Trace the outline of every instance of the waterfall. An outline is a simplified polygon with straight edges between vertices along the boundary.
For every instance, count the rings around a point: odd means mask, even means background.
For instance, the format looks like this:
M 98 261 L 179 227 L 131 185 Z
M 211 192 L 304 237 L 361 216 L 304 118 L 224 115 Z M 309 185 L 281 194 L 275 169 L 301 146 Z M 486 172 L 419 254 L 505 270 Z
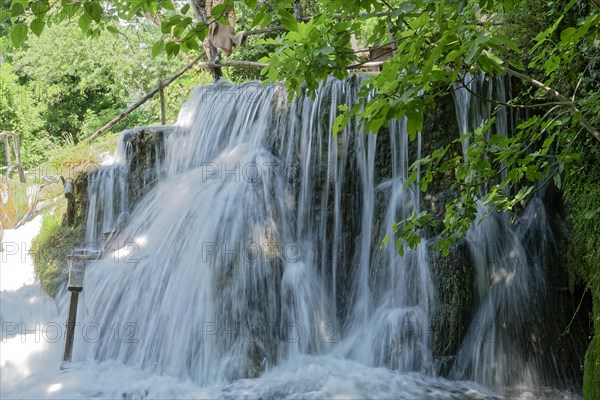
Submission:
M 402 257 L 397 253 L 392 225 L 419 206 L 417 192 L 404 186 L 409 155 L 405 121 L 391 121 L 388 132 L 393 148 L 387 150 L 394 167 L 391 175 L 375 182 L 377 135 L 367 134 L 362 126 L 352 123 L 336 136 L 331 130 L 340 104 L 354 105 L 361 80 L 340 81 L 329 79 L 312 98 L 304 95 L 287 104 L 282 88 L 251 83 L 238 86 L 223 83 L 196 89 L 181 111 L 175 131 L 166 140 L 164 174 L 156 186 L 136 207 L 114 241 L 123 246 L 135 243 L 134 249 L 122 260 L 116 251 L 90 267 L 86 276 L 86 315 L 101 326 L 129 326 L 132 343 L 102 337 L 95 343 L 83 340 L 75 351 L 80 359 L 113 359 L 205 383 L 222 382 L 257 376 L 270 366 L 309 354 L 335 353 L 371 366 L 433 374 L 429 335 L 430 316 L 435 308 L 435 296 L 424 245 Z M 88 241 L 96 237 L 93 233 L 116 225 L 115 215 L 126 210 L 121 205 L 128 195 L 123 177 L 128 168 L 102 169 L 90 186 Z M 122 140 L 115 159 L 127 161 Z M 386 234 L 392 236 L 381 252 L 379 248 Z M 103 203 L 102 213 L 94 208 Z
M 556 252 L 554 237 L 547 218 L 545 206 L 541 199 L 542 190 L 531 200 L 515 226 L 510 222 L 512 215 L 491 212 L 489 207 L 479 202 L 477 206 L 477 217 L 467 233 L 466 239 L 470 252 L 475 275 L 478 304 L 453 368 L 452 376 L 457 379 L 471 379 L 500 392 L 508 392 L 516 387 L 535 388 L 555 384 L 567 375 L 558 365 L 554 356 L 556 341 L 548 332 L 549 326 L 556 332 L 561 329 L 557 316 L 552 314 L 551 290 L 545 274 L 548 263 L 547 256 Z M 492 114 L 489 102 L 485 98 L 506 102 L 503 77 L 490 78 L 482 74 L 476 75 L 466 74 L 463 79 L 466 84 L 456 83 L 453 92 L 461 137 L 476 128 L 495 114 L 496 120 L 489 133 L 509 134 L 505 107 L 500 107 Z M 463 141 L 464 158 L 468 156 L 466 150 L 468 139 Z M 486 194 L 487 188 L 481 188 L 481 195 Z
M 463 295 L 449 292 L 462 278 L 445 284 L 439 265 L 431 231 L 418 232 L 422 239 L 415 249 L 405 246 L 400 256 L 394 224 L 427 206 L 418 186 L 406 185 L 410 164 L 431 146 L 426 135 L 409 144 L 405 119 L 395 120 L 375 136 L 354 120 L 335 136 L 332 129 L 340 105 L 356 106 L 362 78 L 344 80 L 327 79 L 312 96 L 302 94 L 290 101 L 283 86 L 252 83 L 233 85 L 223 82 L 196 88 L 183 106 L 175 128 L 140 128 L 121 134 L 115 154 L 89 175 L 85 246 L 101 246 L 105 257 L 89 262 L 79 306 L 73 363 L 61 374 L 58 369 L 62 340 L 44 358 L 57 360 L 31 378 L 9 358 L 0 360 L 4 376 L 17 376 L 22 383 L 10 385 L 8 397 L 35 398 L 387 398 L 472 399 L 508 397 L 577 398 L 573 393 L 551 391 L 568 387 L 569 381 L 553 348 L 564 347 L 557 334 L 563 327 L 554 314 L 553 292 L 546 276 L 557 244 L 541 190 L 520 215 L 494 213 L 478 223 L 490 210 L 478 203 L 477 216 L 465 239 L 475 284 L 458 290 L 473 291 L 475 304 L 466 332 L 442 312 Z M 488 134 L 511 134 L 505 108 L 494 108 L 483 97 L 506 102 L 503 79 L 466 74 L 453 90 L 460 137 L 495 115 L 496 121 Z M 454 346 L 454 335 L 464 339 L 454 355 L 432 349 L 442 335 L 453 337 L 443 345 Z M 1 295 L 17 304 L 30 304 L 31 290 Z M 61 307 L 43 318 L 64 321 L 67 299 L 63 294 Z M 19 320 L 22 306 L 8 314 L 3 307 L 0 321 Z M 6 335 L 13 343 L 20 339 L 18 331 Z M 470 262 L 457 253 L 455 258 L 466 267 Z M 464 156 L 470 140 L 463 139 Z
M 103 154 L 103 162 L 88 171 L 86 225 L 85 240 L 84 245 L 92 248 L 107 244 L 125 225 L 129 216 L 131 205 L 137 202 L 165 173 L 164 162 L 164 135 L 170 133 L 171 127 L 162 126 L 137 128 L 122 132 L 118 139 L 116 149 L 113 155 Z M 149 141 L 153 146 L 147 146 L 144 141 Z M 135 175 L 130 171 L 133 169 L 139 171 Z
M 88 179 L 87 198 L 88 200 L 86 222 L 85 243 L 96 243 L 106 235 L 110 235 L 115 229 L 124 224 L 123 220 L 129 203 L 126 181 L 126 165 L 127 157 L 125 135 L 120 135 L 114 157 L 107 157 L 97 170 L 90 172 Z

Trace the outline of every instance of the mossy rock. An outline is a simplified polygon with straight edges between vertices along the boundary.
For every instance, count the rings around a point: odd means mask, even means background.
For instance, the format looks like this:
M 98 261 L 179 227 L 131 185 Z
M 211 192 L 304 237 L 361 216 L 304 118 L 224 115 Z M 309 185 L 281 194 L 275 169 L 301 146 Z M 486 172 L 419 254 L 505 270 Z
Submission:
M 432 275 L 438 296 L 438 303 L 436 312 L 432 318 L 432 350 L 435 357 L 447 357 L 456 353 L 466 333 L 469 324 L 473 306 L 474 276 L 470 260 L 467 242 L 460 242 L 452 246 L 447 256 L 443 256 L 440 252 L 435 250 L 433 241 L 429 241 L 427 251 L 431 267 Z M 440 371 L 442 374 L 447 371 Z
M 68 269 L 66 261 L 66 256 L 83 240 L 84 232 L 84 227 L 82 224 L 70 227 L 63 223 L 63 213 L 59 210 L 44 216 L 40 233 L 34 239 L 32 245 L 32 253 L 34 265 L 34 271 L 40 282 L 42 289 L 50 295 L 54 297 L 66 282 L 68 274 Z
M 590 344 L 586 353 L 584 368 L 583 388 L 584 400 L 600 400 L 600 349 L 598 337 L 594 337 Z
M 156 183 L 164 172 L 162 166 L 164 162 L 166 154 L 166 142 L 167 138 L 173 131 L 175 127 L 169 126 L 154 126 L 150 127 L 141 127 L 122 132 L 122 136 L 126 143 L 127 170 L 128 169 L 127 179 L 130 209 L 132 209 Z
M 68 278 L 68 267 L 66 261 L 66 257 L 75 247 L 83 242 L 85 234 L 85 224 L 87 200 L 88 169 L 83 166 L 76 170 L 74 176 L 70 177 L 73 183 L 73 200 L 70 205 L 62 193 L 62 183 L 57 182 L 46 190 L 56 197 L 50 202 L 54 205 L 48 209 L 43 217 L 40 233 L 32 240 L 32 257 L 34 265 L 34 271 L 43 290 L 54 298 L 66 283 Z

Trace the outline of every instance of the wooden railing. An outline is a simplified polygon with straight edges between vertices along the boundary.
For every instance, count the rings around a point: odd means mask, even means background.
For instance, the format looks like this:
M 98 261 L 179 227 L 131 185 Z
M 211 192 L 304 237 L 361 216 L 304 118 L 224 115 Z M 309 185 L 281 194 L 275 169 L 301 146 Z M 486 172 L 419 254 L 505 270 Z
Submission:
M 18 134 L 14 132 L 10 131 L 0 131 L 0 138 L 4 144 L 6 157 L 6 176 L 8 177 L 16 167 L 18 172 L 19 178 L 22 183 L 26 183 L 26 179 L 22 164 L 21 165 L 20 150 L 20 138 Z M 13 165 L 12 161 L 12 154 L 14 151 L 15 162 Z M 10 140 L 8 139 L 12 139 L 12 146 L 13 152 L 11 152 Z

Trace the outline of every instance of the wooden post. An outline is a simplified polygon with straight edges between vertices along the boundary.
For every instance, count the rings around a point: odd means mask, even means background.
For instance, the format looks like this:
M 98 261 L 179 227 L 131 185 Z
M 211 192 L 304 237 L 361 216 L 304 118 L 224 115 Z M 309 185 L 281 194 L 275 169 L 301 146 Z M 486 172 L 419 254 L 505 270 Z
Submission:
M 74 334 L 76 323 L 76 318 L 78 303 L 78 298 L 80 290 L 71 291 L 71 296 L 70 305 L 67 324 L 67 333 L 66 337 L 64 353 L 63 358 L 63 362 L 67 363 L 72 360 L 72 352 L 74 340 Z
M 161 118 L 161 124 L 164 125 L 166 124 L 166 109 L 165 102 L 164 89 L 164 85 L 162 79 L 159 79 L 159 92 L 160 98 Z
M 7 165 L 10 167 L 12 163 L 11 162 L 11 153 L 10 149 L 8 136 L 4 136 L 4 140 L 5 150 Z
M 19 176 L 20 182 L 25 184 L 26 183 L 26 179 L 21 161 L 20 156 L 20 138 L 16 133 L 13 137 L 13 147 L 15 155 L 15 160 Z
M 75 328 L 76 324 L 78 301 L 79 294 L 83 289 L 84 275 L 87 262 L 91 260 L 98 260 L 102 254 L 96 249 L 93 250 L 85 249 L 83 250 L 76 250 L 67 255 L 67 262 L 69 266 L 69 272 L 68 289 L 71 293 L 71 298 L 67 323 L 67 331 L 63 356 L 63 363 L 61 369 L 65 368 L 67 363 L 71 362 L 73 348 Z

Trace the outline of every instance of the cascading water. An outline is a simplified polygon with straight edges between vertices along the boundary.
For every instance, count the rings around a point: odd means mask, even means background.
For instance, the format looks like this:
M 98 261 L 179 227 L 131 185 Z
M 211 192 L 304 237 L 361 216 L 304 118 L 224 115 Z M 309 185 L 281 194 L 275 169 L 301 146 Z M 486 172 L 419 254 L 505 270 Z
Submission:
M 116 239 L 117 243 L 138 243 L 137 251 L 130 258 L 135 264 L 116 263 L 110 256 L 92 266 L 86 276 L 88 315 L 102 326 L 143 326 L 153 334 L 141 336 L 135 345 L 103 339 L 80 350 L 80 358 L 117 359 L 131 364 L 154 365 L 160 371 L 206 383 L 259 375 L 265 367 L 305 354 L 319 354 L 330 350 L 371 366 L 386 366 L 403 371 L 432 372 L 432 358 L 428 340 L 429 319 L 435 302 L 424 245 L 400 258 L 392 239 L 381 254 L 377 249 L 385 234 L 393 235 L 392 224 L 419 205 L 411 189 L 404 189 L 408 153 L 404 123 L 392 122 L 389 132 L 395 144 L 393 176 L 377 186 L 386 199 L 388 212 L 379 218 L 376 211 L 374 171 L 376 136 L 366 134 L 361 127 L 350 127 L 336 137 L 331 128 L 339 104 L 354 102 L 359 84 L 329 80 L 319 91 L 315 100 L 303 96 L 286 107 L 276 86 L 258 90 L 254 84 L 235 87 L 223 84 L 197 90 L 181 112 L 177 131 L 168 139 L 166 177 L 137 207 L 128 225 Z M 353 283 L 338 291 L 336 276 L 340 266 L 351 273 Z M 343 303 L 348 313 L 338 320 L 337 302 Z M 108 175 L 97 184 L 105 185 L 117 175 Z M 342 211 L 355 212 L 361 217 L 343 216 Z M 348 187 L 358 187 L 360 195 L 348 192 Z M 341 227 L 353 236 L 341 238 Z M 348 171 L 357 171 L 356 180 Z
M 550 286 L 544 272 L 547 266 L 547 256 L 553 252 L 555 245 L 543 202 L 536 195 L 524 212 L 518 225 L 512 226 L 508 214 L 489 213 L 489 208 L 481 203 L 477 204 L 477 216 L 466 237 L 475 271 L 476 287 L 479 304 L 458 354 L 453 370 L 452 376 L 459 379 L 472 379 L 500 392 L 509 392 L 517 387 L 533 390 L 556 382 L 568 375 L 559 369 L 551 346 L 557 343 L 548 334 L 548 329 L 551 325 L 555 332 L 560 330 L 556 316 L 551 316 Z M 505 98 L 504 81 L 500 76 L 495 78 L 496 88 L 492 79 L 484 75 L 473 76 L 467 73 L 462 83 L 456 83 L 453 91 L 459 128 L 461 136 L 481 126 L 483 122 L 492 117 L 490 103 L 482 98 L 495 98 L 503 102 Z M 495 113 L 496 120 L 492 128 L 495 133 L 509 135 L 506 110 L 501 106 Z M 468 157 L 466 150 L 469 140 L 463 140 L 464 158 Z M 488 188 L 481 188 L 482 196 Z
M 288 103 L 282 87 L 253 84 L 234 86 L 222 82 L 195 90 L 181 111 L 175 130 L 168 135 L 164 146 L 146 158 L 156 184 L 131 210 L 133 148 L 131 132 L 122 136 L 114 158 L 89 178 L 86 241 L 104 242 L 105 257 L 88 265 L 80 306 L 73 367 L 59 376 L 52 372 L 35 377 L 39 383 L 11 391 L 11 397 L 45 397 L 144 398 L 441 398 L 492 398 L 497 396 L 474 382 L 452 381 L 437 377 L 430 337 L 437 302 L 425 237 L 415 251 L 405 247 L 403 257 L 396 251 L 393 224 L 421 208 L 420 191 L 404 185 L 410 160 L 405 121 L 391 121 L 387 132 L 372 136 L 354 122 L 335 136 L 331 131 L 340 104 L 355 105 L 361 80 L 327 80 L 312 98 L 303 95 Z M 552 247 L 551 230 L 537 217 L 544 214 L 543 203 L 534 201 L 515 230 L 505 217 L 493 216 L 468 233 L 478 281 L 479 307 L 454 365 L 454 378 L 475 380 L 500 392 L 537 374 L 540 358 L 519 340 L 533 332 L 522 323 L 528 315 L 522 305 L 542 291 L 545 249 Z M 458 117 L 464 130 L 492 115 L 490 108 L 473 109 L 469 92 L 455 91 Z M 547 239 L 539 252 L 527 252 L 522 244 L 539 241 L 538 236 Z M 392 169 L 384 173 L 376 166 L 381 153 Z M 493 87 L 484 78 L 476 78 L 481 86 Z M 521 363 L 518 370 L 510 370 L 508 363 Z M 380 248 L 386 234 L 390 240 Z
M 142 154 L 135 142 L 140 140 L 141 135 L 149 135 L 170 131 L 166 126 L 157 128 L 141 128 L 125 131 L 120 136 L 113 156 L 105 156 L 103 161 L 98 168 L 90 170 L 88 178 L 85 243 L 91 246 L 97 243 L 106 241 L 126 224 L 129 210 L 133 198 L 142 196 L 164 173 L 163 156 L 164 158 L 163 140 L 154 140 L 152 148 L 145 148 Z M 143 172 L 137 176 L 130 176 L 130 172 L 134 163 L 142 165 Z M 136 179 L 135 186 L 138 193 L 130 193 L 129 181 Z

